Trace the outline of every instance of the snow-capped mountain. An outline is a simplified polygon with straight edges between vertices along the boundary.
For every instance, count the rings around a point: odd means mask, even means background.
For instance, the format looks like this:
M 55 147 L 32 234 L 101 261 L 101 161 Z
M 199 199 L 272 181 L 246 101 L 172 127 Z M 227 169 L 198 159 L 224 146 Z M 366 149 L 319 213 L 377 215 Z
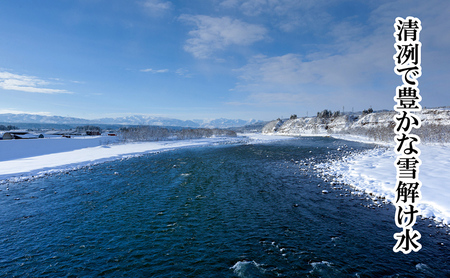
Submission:
M 232 119 L 218 118 L 220 119 L 208 120 L 192 120 L 196 123 L 201 127 L 210 128 L 220 128 L 239 127 L 249 125 L 258 122 L 257 120 L 252 119 L 248 121 L 237 119 Z
M 70 117 L 54 116 L 50 116 L 31 114 L 13 114 L 9 113 L 7 114 L 0 114 L 0 122 L 9 123 L 40 123 L 63 124 L 88 124 L 92 123 L 92 121 L 85 119 Z
M 167 126 L 191 127 L 200 127 L 197 123 L 187 120 L 186 121 L 177 119 L 162 117 L 157 117 L 141 115 L 134 115 L 130 116 L 114 118 L 103 118 L 96 120 L 91 120 L 96 123 L 107 124 L 113 124 L 134 125 L 144 125 Z
M 56 116 L 50 116 L 30 114 L 0 114 L 0 122 L 7 123 L 40 123 L 63 124 L 112 124 L 135 125 L 145 125 L 166 126 L 189 127 L 197 128 L 201 127 L 214 128 L 218 128 L 239 127 L 258 122 L 257 120 L 253 120 L 248 121 L 237 119 L 225 119 L 223 118 L 211 120 L 181 120 L 172 118 L 141 115 L 136 115 L 114 118 L 104 118 L 89 120 L 80 118 Z

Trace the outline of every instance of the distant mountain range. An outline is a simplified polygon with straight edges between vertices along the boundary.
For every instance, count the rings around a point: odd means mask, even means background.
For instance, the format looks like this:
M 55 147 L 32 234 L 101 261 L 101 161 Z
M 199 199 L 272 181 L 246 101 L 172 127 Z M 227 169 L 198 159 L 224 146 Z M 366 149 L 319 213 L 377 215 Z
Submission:
M 211 120 L 184 120 L 162 117 L 156 117 L 141 115 L 137 115 L 114 118 L 105 118 L 89 120 L 80 118 L 56 116 L 48 116 L 29 114 L 0 114 L 0 122 L 7 123 L 29 123 L 62 124 L 104 124 L 139 125 L 173 126 L 184 127 L 192 127 L 197 128 L 201 127 L 212 128 L 220 128 L 239 127 L 260 122 L 252 119 L 248 121 L 237 119 L 225 119 L 223 118 Z

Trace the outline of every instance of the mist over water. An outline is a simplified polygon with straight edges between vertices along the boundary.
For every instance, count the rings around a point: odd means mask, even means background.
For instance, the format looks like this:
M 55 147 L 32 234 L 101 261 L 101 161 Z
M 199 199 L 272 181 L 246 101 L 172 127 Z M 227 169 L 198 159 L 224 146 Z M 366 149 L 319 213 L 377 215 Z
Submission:
M 421 277 L 444 277 L 449 274 L 450 242 L 446 230 L 428 226 L 431 222 L 422 219 L 414 226 L 422 235 L 420 252 L 407 255 L 394 253 L 391 247 L 396 243 L 392 235 L 400 230 L 394 224 L 395 206 L 387 205 L 374 209 L 366 206 L 373 201 L 363 196 L 349 195 L 350 186 L 343 185 L 337 190 L 319 177 L 312 166 L 328 159 L 340 157 L 343 149 L 357 151 L 374 146 L 328 138 L 300 138 L 292 140 L 252 145 L 235 145 L 189 148 L 106 163 L 32 181 L 5 185 L 0 193 L 0 276 L 132 277 Z M 323 194 L 321 190 L 328 190 L 329 194 Z

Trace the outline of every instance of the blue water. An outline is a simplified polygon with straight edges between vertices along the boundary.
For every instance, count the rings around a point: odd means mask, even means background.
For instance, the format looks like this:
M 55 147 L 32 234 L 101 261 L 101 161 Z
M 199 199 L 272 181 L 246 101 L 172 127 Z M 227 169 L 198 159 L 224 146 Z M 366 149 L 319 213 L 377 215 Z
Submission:
M 406 255 L 391 251 L 395 241 L 392 235 L 400 230 L 394 224 L 394 206 L 388 205 L 376 209 L 366 208 L 371 199 L 352 196 L 344 189 L 334 190 L 331 185 L 318 177 L 312 165 L 343 155 L 337 148 L 346 145 L 346 150 L 359 151 L 373 146 L 327 138 L 302 138 L 268 144 L 215 146 L 183 149 L 101 164 L 26 182 L 3 184 L 0 193 L 0 277 L 279 277 L 450 277 L 450 242 L 447 228 L 428 227 L 430 220 L 421 220 L 413 227 L 422 233 L 421 243 L 423 247 L 419 252 Z M 325 188 L 330 194 L 321 194 Z

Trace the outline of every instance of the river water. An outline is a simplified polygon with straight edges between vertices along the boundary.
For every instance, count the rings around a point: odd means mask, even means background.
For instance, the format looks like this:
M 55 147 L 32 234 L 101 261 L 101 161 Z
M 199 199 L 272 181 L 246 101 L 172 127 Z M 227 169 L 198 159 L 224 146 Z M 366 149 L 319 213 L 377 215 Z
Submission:
M 342 150 L 361 151 L 375 146 L 327 138 L 301 138 L 261 144 L 231 145 L 187 148 L 100 164 L 29 181 L 2 185 L 0 196 L 0 277 L 287 277 L 450 277 L 450 242 L 447 228 L 436 228 L 432 220 L 419 220 L 414 227 L 422 234 L 422 250 L 406 255 L 391 251 L 395 241 L 392 235 L 400 231 L 394 224 L 394 205 L 371 206 L 372 200 L 365 195 L 359 196 L 349 194 L 353 189 L 347 185 L 333 186 L 319 177 L 312 165 L 342 156 Z

